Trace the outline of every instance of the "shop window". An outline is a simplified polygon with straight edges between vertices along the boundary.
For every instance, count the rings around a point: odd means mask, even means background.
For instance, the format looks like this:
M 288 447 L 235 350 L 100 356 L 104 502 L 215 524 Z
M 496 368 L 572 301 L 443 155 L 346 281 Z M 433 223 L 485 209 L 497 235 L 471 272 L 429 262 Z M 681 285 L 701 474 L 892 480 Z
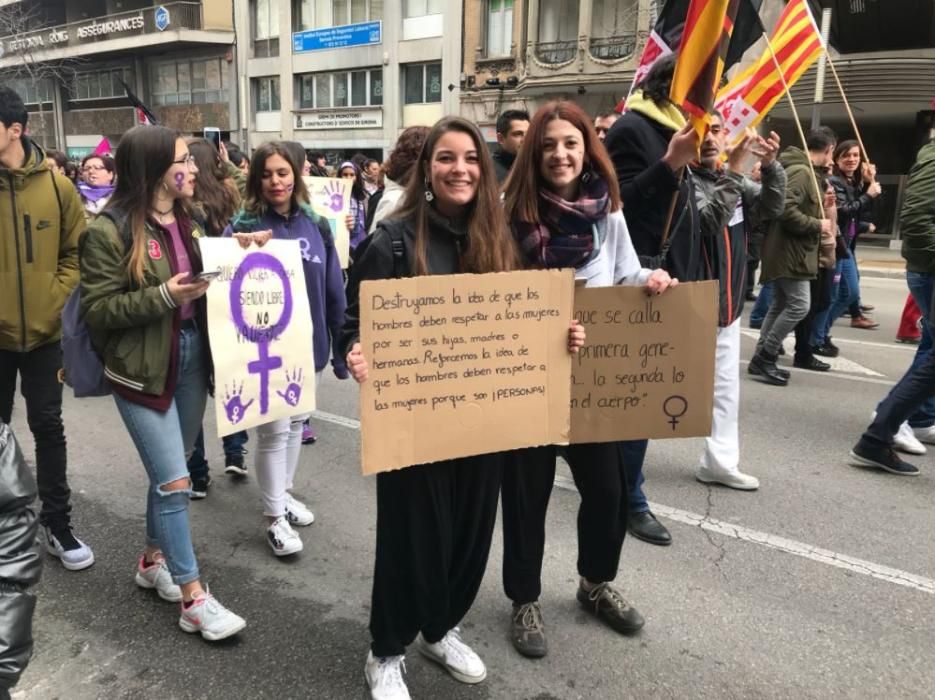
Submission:
M 426 64 L 409 64 L 404 66 L 404 104 L 437 103 L 441 102 L 441 63 L 430 63 Z

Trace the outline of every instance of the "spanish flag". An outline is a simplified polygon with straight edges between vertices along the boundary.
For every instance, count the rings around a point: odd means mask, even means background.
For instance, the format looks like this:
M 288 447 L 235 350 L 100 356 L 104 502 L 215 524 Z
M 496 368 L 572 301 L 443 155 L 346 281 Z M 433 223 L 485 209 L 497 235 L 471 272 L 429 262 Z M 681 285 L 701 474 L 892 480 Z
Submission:
M 717 96 L 716 107 L 722 116 L 729 144 L 739 139 L 747 128 L 756 126 L 782 96 L 785 90 L 783 79 L 790 88 L 818 58 L 823 50 L 819 31 L 805 0 L 791 0 L 775 25 L 770 41 L 776 61 L 767 47 L 757 62 L 735 77 Z M 777 63 L 782 67 L 782 76 L 776 67 Z
M 735 20 L 742 0 L 691 0 L 687 16 L 670 93 L 670 100 L 684 110 L 701 138 L 706 131 L 718 86 L 721 78 Z

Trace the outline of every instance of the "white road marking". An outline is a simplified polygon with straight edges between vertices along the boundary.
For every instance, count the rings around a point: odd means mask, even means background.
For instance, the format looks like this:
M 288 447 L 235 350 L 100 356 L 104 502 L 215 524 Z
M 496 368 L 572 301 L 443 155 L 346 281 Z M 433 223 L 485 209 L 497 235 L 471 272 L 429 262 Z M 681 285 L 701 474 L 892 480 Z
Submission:
M 837 371 L 854 375 L 863 375 L 873 377 L 883 377 L 886 375 L 866 367 L 858 363 L 840 356 L 836 358 L 831 358 L 821 357 L 820 359 L 830 364 L 832 369 Z M 794 353 L 794 341 L 788 338 L 784 341 L 783 346 L 788 356 Z M 758 339 L 759 335 L 756 330 L 746 329 L 741 329 L 741 333 L 748 337 Z
M 852 381 L 891 387 L 896 383 L 885 379 L 878 379 L 870 377 L 857 376 L 852 374 L 848 374 L 827 372 L 816 372 L 809 370 L 802 369 L 780 363 L 779 368 L 788 370 L 794 374 L 806 374 L 813 376 Z M 743 366 L 749 365 L 749 360 L 741 360 L 740 363 Z
M 701 528 L 728 537 L 756 544 L 821 563 L 935 595 L 935 580 L 804 543 L 743 527 L 694 513 L 658 504 L 649 503 L 654 514 L 691 526 Z M 555 480 L 555 486 L 570 491 L 577 491 L 574 482 L 566 477 L 558 475 Z
M 870 577 L 935 595 L 935 580 L 900 570 L 767 533 L 754 530 L 690 512 L 650 502 L 654 514 L 691 526 L 701 528 L 728 537 L 748 542 Z M 355 430 L 360 430 L 360 421 L 327 412 L 317 411 L 312 414 L 312 418 Z M 555 485 L 565 490 L 577 491 L 573 481 L 561 475 L 556 475 Z M 850 379 L 862 379 L 857 376 Z

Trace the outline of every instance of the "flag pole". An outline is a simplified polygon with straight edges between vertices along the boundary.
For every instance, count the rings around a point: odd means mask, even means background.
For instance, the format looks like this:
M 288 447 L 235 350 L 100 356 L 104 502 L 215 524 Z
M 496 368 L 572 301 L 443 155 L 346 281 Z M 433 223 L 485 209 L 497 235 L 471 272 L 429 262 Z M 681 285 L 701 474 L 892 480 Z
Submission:
M 866 150 L 857 124 L 834 64 L 829 53 L 823 43 L 822 47 L 827 61 L 841 96 L 861 151 L 864 161 L 869 164 L 870 160 Z
M 669 205 L 668 211 L 663 233 L 661 239 L 660 248 L 664 248 L 670 233 L 672 223 L 676 206 L 685 169 L 685 165 L 677 171 L 677 183 L 676 188 Z
M 768 35 L 764 30 L 763 37 L 766 42 L 767 47 L 780 79 L 783 85 L 785 93 L 793 113 L 794 121 L 805 151 L 807 154 L 809 152 L 807 140 L 800 121 L 798 113 L 782 68 L 778 60 L 774 51 Z M 813 168 L 812 169 L 812 182 L 814 186 L 822 218 L 825 218 L 825 212 L 823 202 L 823 194 L 819 186 L 818 181 Z

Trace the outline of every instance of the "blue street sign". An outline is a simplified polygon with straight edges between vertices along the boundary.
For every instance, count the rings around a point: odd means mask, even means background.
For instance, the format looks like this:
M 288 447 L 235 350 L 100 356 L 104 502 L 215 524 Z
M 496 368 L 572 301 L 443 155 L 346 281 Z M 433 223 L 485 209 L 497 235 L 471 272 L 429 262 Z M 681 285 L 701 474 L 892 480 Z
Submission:
M 293 33 L 293 52 L 298 53 L 338 48 L 379 44 L 382 42 L 382 21 L 367 22 Z
M 170 24 L 170 13 L 163 5 L 156 8 L 154 15 L 154 21 L 156 29 L 163 32 Z

